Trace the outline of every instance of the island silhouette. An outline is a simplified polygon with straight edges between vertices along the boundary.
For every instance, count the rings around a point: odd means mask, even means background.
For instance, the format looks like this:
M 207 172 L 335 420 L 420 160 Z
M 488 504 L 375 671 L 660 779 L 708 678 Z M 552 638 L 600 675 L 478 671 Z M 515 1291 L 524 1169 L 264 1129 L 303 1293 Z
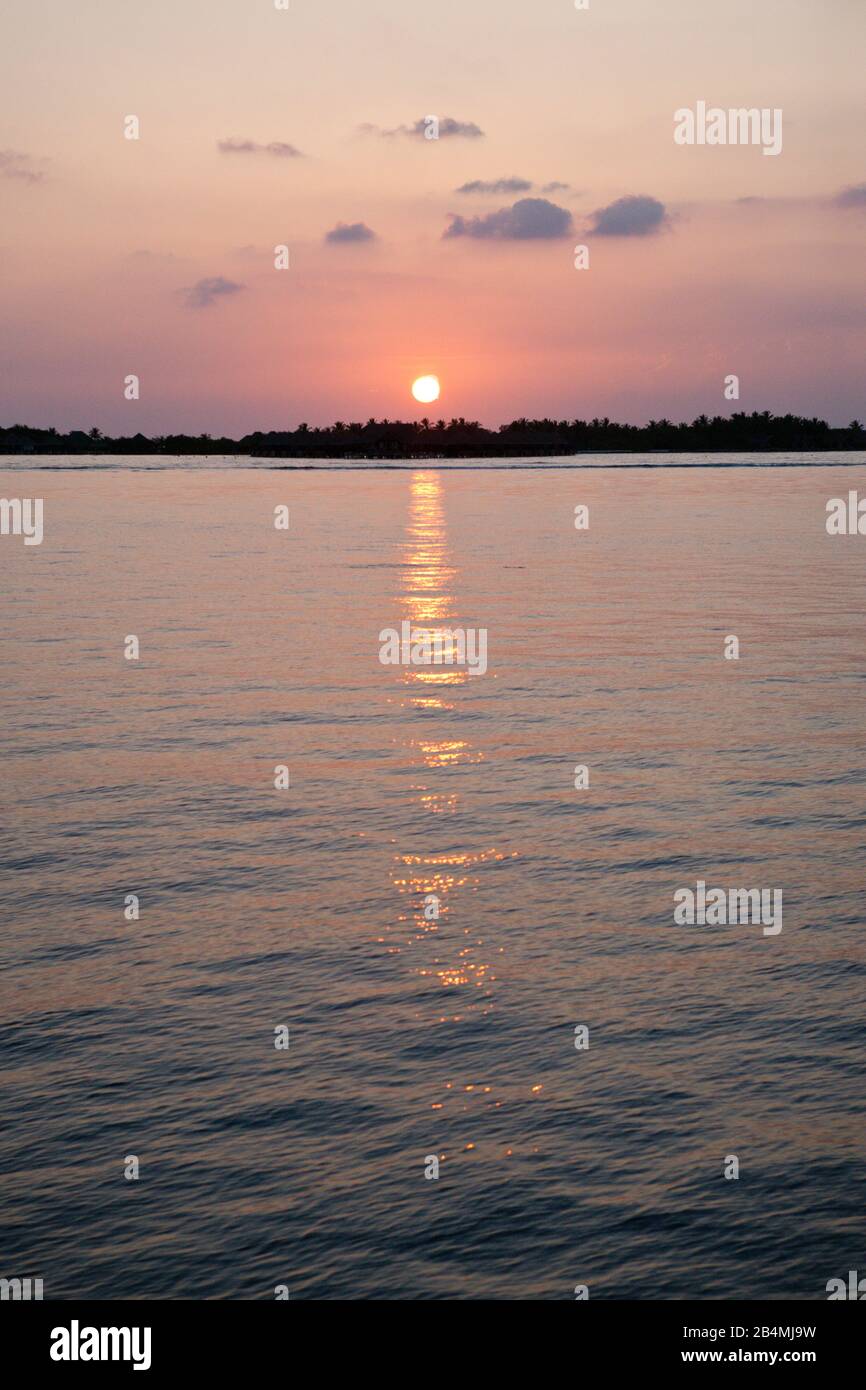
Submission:
M 382 419 L 315 427 L 303 422 L 294 429 L 250 433 L 239 439 L 186 434 L 107 436 L 97 428 L 60 433 L 56 428 L 36 428 L 19 424 L 0 429 L 0 454 L 105 454 L 234 455 L 267 458 L 338 459 L 342 460 L 534 457 L 557 457 L 600 452 L 801 452 L 866 449 L 866 431 L 857 419 L 839 429 L 820 419 L 766 411 L 710 417 L 703 414 L 690 423 L 674 423 L 664 418 L 639 426 L 596 418 L 591 420 L 517 419 L 494 430 L 467 419 L 404 421 Z

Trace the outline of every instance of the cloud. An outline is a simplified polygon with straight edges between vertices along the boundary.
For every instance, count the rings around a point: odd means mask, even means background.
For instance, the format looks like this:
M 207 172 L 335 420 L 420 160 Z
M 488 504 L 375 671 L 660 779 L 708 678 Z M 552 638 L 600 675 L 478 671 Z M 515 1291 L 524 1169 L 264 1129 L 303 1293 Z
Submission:
M 664 204 L 654 198 L 643 195 L 627 195 L 592 213 L 594 224 L 590 229 L 592 233 L 602 236 L 644 236 L 654 234 L 667 224 L 669 219 Z
M 302 157 L 301 152 L 291 144 L 280 141 L 273 141 L 267 144 L 263 144 L 250 140 L 242 140 L 230 138 L 218 141 L 216 146 L 222 154 L 265 154 L 277 158 L 297 158 Z
M 866 208 L 866 184 L 861 184 L 842 189 L 834 200 L 836 206 L 844 208 Z
M 467 218 L 451 213 L 451 223 L 443 234 L 443 238 L 466 237 L 481 239 L 522 240 L 559 238 L 572 232 L 572 217 L 570 212 L 544 199 L 526 198 L 517 201 L 511 208 L 504 208 L 481 217 Z
M 823 194 L 806 194 L 799 196 L 789 196 L 749 195 L 736 198 L 733 202 L 742 206 L 758 205 L 773 211 L 779 210 L 787 212 L 798 208 L 807 209 L 833 208 L 850 209 L 866 209 L 866 182 L 841 189 L 837 194 L 830 196 Z
M 220 298 L 233 295 L 245 288 L 243 285 L 220 276 L 202 278 L 192 286 L 184 289 L 187 306 L 191 308 L 207 308 L 216 303 Z
M 443 117 L 438 122 L 439 138 L 457 137 L 470 138 L 482 138 L 485 134 L 477 124 L 470 122 L 463 122 L 450 117 Z M 425 138 L 429 123 L 423 118 L 418 120 L 415 124 L 407 133 L 413 136 Z
M 571 187 L 570 183 L 558 181 L 552 181 L 541 187 L 541 192 L 546 194 L 549 193 L 569 191 Z
M 376 235 L 371 228 L 362 222 L 350 224 L 340 222 L 328 232 L 324 238 L 327 243 L 338 244 L 360 243 L 374 240 Z
M 387 137 L 402 135 L 418 138 L 433 140 L 433 135 L 428 136 L 428 130 L 433 130 L 432 121 L 438 122 L 438 139 L 457 137 L 470 138 L 482 138 L 484 133 L 478 125 L 472 122 L 463 122 L 451 117 L 435 117 L 429 116 L 420 118 L 412 126 L 401 125 L 392 129 L 385 129 L 370 123 L 366 123 L 360 127 L 362 132 Z
M 506 195 L 527 192 L 532 189 L 533 185 L 530 181 L 517 177 L 509 177 L 492 181 L 476 180 L 466 183 L 455 190 L 459 194 L 491 194 Z
M 16 179 L 32 183 L 40 182 L 45 178 L 45 174 L 34 167 L 34 162 L 29 155 L 11 150 L 1 150 L 0 155 L 0 176 L 5 178 Z

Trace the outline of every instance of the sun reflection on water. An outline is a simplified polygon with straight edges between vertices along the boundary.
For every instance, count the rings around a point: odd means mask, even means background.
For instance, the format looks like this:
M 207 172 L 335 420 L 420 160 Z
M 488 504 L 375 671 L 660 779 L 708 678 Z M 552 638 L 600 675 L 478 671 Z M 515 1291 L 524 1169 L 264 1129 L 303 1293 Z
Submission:
M 492 1011 L 497 977 L 495 966 L 504 949 L 487 942 L 485 916 L 475 907 L 485 869 L 517 855 L 493 845 L 456 849 L 452 833 L 443 846 L 441 837 L 466 809 L 460 771 L 485 762 L 485 753 L 467 737 L 459 693 L 469 679 L 466 668 L 427 669 L 409 665 L 401 670 L 409 730 L 403 741 L 407 767 L 416 774 L 408 783 L 411 808 L 418 818 L 413 847 L 395 850 L 391 884 L 400 906 L 383 940 L 391 954 L 402 957 L 420 985 L 418 1012 L 434 1024 L 452 1027 Z M 449 553 L 441 474 L 419 471 L 412 475 L 397 602 L 413 627 L 444 635 L 460 622 L 455 610 L 455 591 L 459 586 L 459 572 Z M 470 1118 L 478 1107 L 498 1109 L 503 1103 L 483 1077 L 471 1075 L 463 1081 L 443 1078 L 430 1101 L 431 1108 Z M 470 1132 L 458 1147 L 464 1154 L 476 1150 L 475 1136 Z
M 441 476 L 436 472 L 418 472 L 412 474 L 400 596 L 413 629 L 422 628 L 433 635 L 440 634 L 446 652 L 449 644 L 444 640 L 448 622 L 453 618 L 453 585 L 457 572 L 449 561 Z M 404 682 L 414 689 L 407 702 L 419 708 L 452 710 L 455 706 L 433 693 L 434 689 L 461 686 L 468 678 L 467 670 L 456 667 L 435 670 L 408 666 L 404 668 Z
M 492 1010 L 496 958 L 503 948 L 490 948 L 472 910 L 483 867 L 512 857 L 494 846 L 471 849 L 427 847 L 432 838 L 424 826 L 443 826 L 463 809 L 463 792 L 452 776 L 461 768 L 483 763 L 485 754 L 453 723 L 461 715 L 457 696 L 469 677 L 465 668 L 425 669 L 407 665 L 401 674 L 407 692 L 403 704 L 413 717 L 448 721 L 444 731 L 410 733 L 405 742 L 408 764 L 420 773 L 410 784 L 411 802 L 421 816 L 421 847 L 395 853 L 391 880 L 400 904 L 391 939 L 403 942 L 396 950 L 410 953 L 411 969 L 418 981 L 436 988 L 431 1007 L 431 1022 L 457 1026 L 470 1012 Z M 442 477 L 433 471 L 412 474 L 399 601 L 411 625 L 444 635 L 456 621 L 454 593 L 459 576 L 448 552 Z M 459 1094 L 461 1113 L 476 1083 L 468 1086 L 448 1081 L 430 1103 L 434 1109 L 451 1108 Z M 490 1086 L 478 1085 L 478 1100 L 493 1104 Z M 430 913 L 431 899 L 436 899 L 436 912 Z

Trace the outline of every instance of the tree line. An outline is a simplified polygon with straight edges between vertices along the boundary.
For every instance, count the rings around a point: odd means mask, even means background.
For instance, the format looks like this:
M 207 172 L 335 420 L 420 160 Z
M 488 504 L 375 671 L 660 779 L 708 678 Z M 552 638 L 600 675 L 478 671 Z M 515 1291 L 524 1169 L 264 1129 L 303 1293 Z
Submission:
M 866 431 L 857 419 L 841 429 L 819 419 L 766 411 L 710 417 L 702 415 L 691 422 L 676 423 L 664 418 L 639 426 L 597 418 L 591 420 L 517 419 L 494 430 L 467 419 L 404 421 L 382 419 L 314 427 L 302 422 L 294 429 L 250 433 L 240 439 L 182 434 L 110 437 L 95 427 L 88 432 L 74 430 L 67 433 L 18 425 L 0 429 L 0 453 L 95 454 L 245 455 L 259 457 L 374 459 L 565 456 L 588 452 L 685 452 L 828 451 L 866 448 Z

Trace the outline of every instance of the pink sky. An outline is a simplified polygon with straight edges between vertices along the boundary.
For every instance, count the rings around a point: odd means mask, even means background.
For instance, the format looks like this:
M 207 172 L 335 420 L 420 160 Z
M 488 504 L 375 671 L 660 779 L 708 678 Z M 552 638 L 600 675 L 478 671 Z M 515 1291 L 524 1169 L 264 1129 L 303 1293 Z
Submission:
M 591 0 L 588 12 L 565 0 L 294 0 L 284 12 L 267 0 L 88 0 L 77 5 L 6 0 L 0 66 L 0 316 L 0 421 L 123 432 L 224 432 L 425 413 L 409 396 L 415 375 L 438 373 L 443 397 L 427 414 L 498 422 L 523 415 L 691 418 L 741 408 L 818 414 L 839 425 L 863 416 L 865 196 L 837 202 L 841 189 L 866 186 L 863 0 Z M 679 147 L 673 141 L 673 111 L 701 100 L 723 107 L 782 108 L 784 148 L 776 159 L 753 147 Z M 507 235 L 443 237 L 451 214 L 484 219 L 524 197 L 542 198 L 564 211 L 565 235 L 516 240 Z M 655 199 L 665 208 L 659 229 L 639 235 L 593 233 L 594 212 L 633 194 Z M 483 136 L 389 134 L 430 114 L 479 127 Z M 523 193 L 457 193 L 466 182 L 511 178 L 533 185 Z M 341 222 L 371 228 L 373 239 L 328 243 L 325 235 Z M 141 378 L 141 400 L 124 401 L 122 380 L 132 372 Z M 724 378 L 740 376 L 740 402 L 723 399 Z M 140 117 L 141 139 L 123 139 L 124 116 Z M 574 270 L 574 247 L 590 246 L 590 270 Z M 290 247 L 291 269 L 274 269 L 274 246 Z M 218 144 L 232 139 L 258 147 L 228 154 Z M 295 147 L 298 158 L 267 152 L 274 143 Z

